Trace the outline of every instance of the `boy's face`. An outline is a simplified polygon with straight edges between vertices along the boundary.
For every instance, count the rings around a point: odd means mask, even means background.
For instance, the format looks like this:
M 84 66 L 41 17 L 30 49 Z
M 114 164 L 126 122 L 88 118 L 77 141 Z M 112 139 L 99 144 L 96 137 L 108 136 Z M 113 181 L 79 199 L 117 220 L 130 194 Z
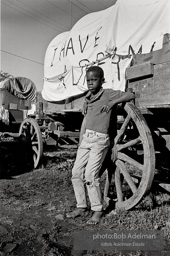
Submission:
M 101 78 L 98 74 L 97 72 L 93 71 L 89 71 L 89 73 L 88 71 L 86 75 L 87 85 L 89 90 L 92 94 L 96 94 L 100 89 L 101 88 L 104 81 L 104 78 Z

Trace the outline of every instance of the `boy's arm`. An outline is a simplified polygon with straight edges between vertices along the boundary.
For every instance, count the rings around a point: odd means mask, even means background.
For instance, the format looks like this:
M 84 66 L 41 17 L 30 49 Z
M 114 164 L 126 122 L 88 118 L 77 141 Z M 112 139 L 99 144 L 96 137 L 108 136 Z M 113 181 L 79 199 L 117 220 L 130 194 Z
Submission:
M 132 93 L 128 91 L 124 93 L 120 96 L 120 97 L 108 102 L 106 106 L 105 104 L 101 109 L 101 112 L 105 112 L 103 111 L 109 112 L 112 107 L 116 104 L 129 101 L 135 98 L 135 95 Z

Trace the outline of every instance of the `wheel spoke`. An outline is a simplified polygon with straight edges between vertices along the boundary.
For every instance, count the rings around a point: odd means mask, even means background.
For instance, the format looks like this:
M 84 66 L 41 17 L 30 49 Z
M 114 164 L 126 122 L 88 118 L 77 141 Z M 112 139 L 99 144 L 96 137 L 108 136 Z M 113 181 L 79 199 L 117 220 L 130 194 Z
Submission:
M 35 130 L 31 137 L 31 141 L 34 140 L 34 139 L 36 135 L 36 131 Z
M 35 154 L 34 153 L 33 158 L 34 163 L 38 162 L 37 161 L 37 155 Z
M 118 135 L 116 136 L 114 144 L 115 143 L 116 145 L 119 141 L 121 137 L 124 133 L 130 121 L 131 118 L 128 114 L 127 116 L 124 121 L 124 122 L 121 127 L 119 131 L 118 130 Z
M 135 183 L 139 184 L 139 182 L 140 182 L 142 177 L 133 173 L 132 172 L 131 177 L 134 182 Z
M 118 202 L 122 202 L 123 200 L 123 195 L 121 185 L 121 183 L 120 170 L 117 166 L 115 173 L 115 185 L 117 194 Z
M 35 155 L 38 155 L 38 148 L 35 146 L 32 147 L 33 151 L 37 154 Z
M 128 142 L 120 145 L 117 145 L 117 151 L 119 151 L 126 148 L 136 145 L 141 142 L 141 140 L 140 135 L 139 137 Z
M 32 136 L 34 128 L 32 124 L 30 126 L 30 133 Z
M 126 168 L 126 167 L 122 161 L 118 160 L 117 162 L 116 160 L 116 164 L 119 168 L 124 177 L 124 178 L 132 191 L 134 194 L 137 190 L 137 188 L 131 177 Z
M 36 145 L 37 147 L 39 143 L 38 142 L 38 141 L 32 141 L 31 145 L 32 143 L 32 146 Z
M 132 166 L 136 167 L 141 170 L 144 170 L 144 165 L 141 164 L 132 158 L 123 153 L 119 152 L 118 151 L 117 158 L 119 159 L 130 164 L 130 165 L 134 165 Z

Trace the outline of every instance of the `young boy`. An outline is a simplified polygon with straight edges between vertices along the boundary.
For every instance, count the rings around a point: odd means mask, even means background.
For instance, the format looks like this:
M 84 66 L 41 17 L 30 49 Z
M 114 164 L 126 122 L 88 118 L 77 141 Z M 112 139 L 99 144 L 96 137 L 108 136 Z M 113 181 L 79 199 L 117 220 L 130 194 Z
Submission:
M 91 210 L 94 211 L 93 216 L 89 219 L 88 224 L 95 224 L 99 223 L 102 213 L 103 208 L 102 203 L 100 187 L 100 180 L 99 173 L 104 159 L 108 151 L 110 145 L 110 141 L 108 133 L 109 127 L 110 122 L 111 110 L 115 104 L 128 101 L 134 98 L 134 94 L 129 92 L 115 91 L 111 89 L 103 89 L 101 85 L 105 82 L 103 69 L 98 66 L 91 66 L 86 72 L 87 84 L 89 91 L 86 96 L 85 100 L 84 111 L 85 116 L 83 121 L 80 138 L 80 145 L 78 149 L 76 158 L 72 172 L 72 182 L 77 203 L 77 207 L 74 211 L 67 214 L 66 216 L 69 218 L 74 218 L 81 215 L 86 211 L 87 207 L 85 188 L 86 186 L 91 206 Z

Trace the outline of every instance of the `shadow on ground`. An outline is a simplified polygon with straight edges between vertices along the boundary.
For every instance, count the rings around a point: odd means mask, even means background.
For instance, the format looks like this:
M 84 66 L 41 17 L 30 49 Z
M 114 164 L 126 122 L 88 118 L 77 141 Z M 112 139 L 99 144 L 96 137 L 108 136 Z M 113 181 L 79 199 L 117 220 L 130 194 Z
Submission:
M 22 138 L 7 138 L 2 140 L 0 140 L 0 178 L 11 178 L 11 176 L 14 176 L 22 174 L 28 172 L 32 171 L 34 167 L 32 153 L 31 145 Z

